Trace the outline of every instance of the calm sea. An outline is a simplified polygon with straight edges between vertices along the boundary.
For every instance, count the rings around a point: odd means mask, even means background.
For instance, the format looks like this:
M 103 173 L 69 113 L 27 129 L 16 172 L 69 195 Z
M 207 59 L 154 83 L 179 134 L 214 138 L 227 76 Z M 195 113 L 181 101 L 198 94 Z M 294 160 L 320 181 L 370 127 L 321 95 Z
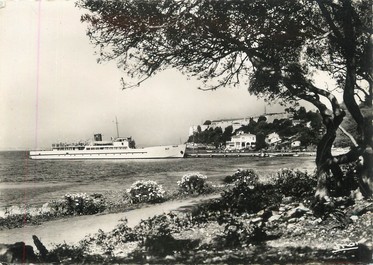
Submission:
M 206 175 L 213 184 L 221 184 L 224 177 L 233 174 L 238 168 L 253 169 L 263 178 L 272 174 L 283 168 L 295 168 L 312 172 L 314 168 L 314 157 L 274 157 L 257 158 L 247 157 L 225 158 L 198 158 L 143 160 L 104 160 L 62 161 L 41 161 L 29 160 L 27 152 L 18 151 L 0 152 L 0 209 L 6 206 L 23 204 L 35 206 L 52 200 L 61 198 L 64 194 L 81 192 L 92 193 L 120 193 L 129 188 L 131 184 L 137 180 L 153 180 L 162 185 L 166 191 L 177 190 L 177 182 L 185 174 L 193 172 L 199 172 Z

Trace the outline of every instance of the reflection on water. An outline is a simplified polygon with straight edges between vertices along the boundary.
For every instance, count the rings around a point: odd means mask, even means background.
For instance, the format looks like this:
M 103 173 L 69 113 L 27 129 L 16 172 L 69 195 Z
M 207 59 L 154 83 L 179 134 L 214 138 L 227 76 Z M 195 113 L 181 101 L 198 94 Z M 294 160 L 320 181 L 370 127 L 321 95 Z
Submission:
M 233 174 L 238 168 L 253 169 L 262 177 L 273 174 L 282 168 L 296 168 L 310 172 L 314 171 L 314 157 L 263 157 L 205 158 L 169 159 L 145 160 L 109 160 L 57 161 L 39 161 L 27 159 L 27 152 L 0 152 L 0 206 L 25 203 L 26 204 L 38 204 L 59 198 L 68 192 L 103 192 L 124 191 L 135 181 L 141 179 L 152 179 L 163 185 L 165 189 L 171 191 L 177 188 L 177 182 L 184 174 L 192 172 L 199 172 L 208 176 L 208 180 L 218 185 L 226 175 Z

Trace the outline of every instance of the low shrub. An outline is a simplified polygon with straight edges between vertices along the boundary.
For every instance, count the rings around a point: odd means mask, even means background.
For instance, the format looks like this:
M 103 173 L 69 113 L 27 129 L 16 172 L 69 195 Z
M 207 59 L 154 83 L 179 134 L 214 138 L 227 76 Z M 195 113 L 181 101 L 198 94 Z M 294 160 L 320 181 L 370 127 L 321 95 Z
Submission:
M 246 181 L 251 181 L 249 182 L 255 183 L 257 182 L 259 178 L 255 171 L 251 169 L 244 170 L 240 169 L 239 169 L 233 175 L 227 176 L 224 178 L 224 182 L 227 183 L 227 184 L 232 183 L 243 178 L 246 178 Z
M 7 228 L 10 229 L 23 227 L 26 223 L 27 224 L 33 223 L 33 219 L 31 215 L 29 213 L 26 213 L 22 214 L 11 214 L 4 217 L 0 217 L 0 231 L 2 227 L 3 228 Z
M 274 180 L 274 184 L 281 193 L 285 196 L 291 196 L 297 198 L 302 198 L 309 197 L 314 195 L 316 189 L 317 181 L 316 177 L 307 173 L 308 172 L 303 172 L 298 170 L 288 169 L 284 168 L 277 172 Z
M 217 235 L 213 240 L 214 241 L 213 245 L 218 249 L 224 249 L 231 248 L 244 247 L 250 244 L 256 244 L 261 242 L 265 240 L 267 236 L 263 228 L 263 226 L 255 224 L 249 223 L 245 220 L 240 218 L 235 218 L 231 216 L 230 218 L 226 218 L 224 224 L 224 229 L 222 233 Z
M 141 222 L 134 228 L 139 238 L 145 239 L 146 237 L 159 236 L 169 236 L 175 228 L 172 216 L 174 216 L 171 214 L 164 214 L 160 215 L 157 215 L 152 217 L 145 220 L 141 220 Z
M 151 255 L 162 256 L 173 254 L 175 252 L 182 252 L 188 249 L 194 249 L 198 244 L 199 240 L 180 239 L 174 238 L 173 233 L 177 233 L 181 231 L 184 224 L 179 221 L 182 221 L 177 214 L 169 213 L 155 216 L 141 221 L 140 224 L 135 227 L 134 230 L 138 237 L 141 241 L 140 247 L 143 247 L 145 251 L 151 254 Z
M 179 192 L 183 194 L 202 194 L 207 193 L 211 191 L 211 187 L 207 184 L 206 179 L 207 181 L 207 176 L 203 175 L 199 173 L 189 173 L 191 174 L 184 175 L 181 180 L 177 182 L 179 188 Z
M 135 242 L 139 240 L 139 236 L 132 228 L 128 226 L 128 222 L 127 219 L 121 219 L 119 224 L 111 231 L 106 233 L 100 229 L 98 231 L 96 234 L 86 236 L 83 240 L 79 241 L 81 246 L 87 249 L 87 253 L 104 254 L 108 254 L 113 255 L 113 250 L 120 248 L 124 248 L 124 244 L 131 242 Z
M 162 185 L 157 184 L 155 181 L 147 180 L 149 181 L 139 180 L 132 184 L 130 188 L 127 191 L 129 195 L 129 197 L 132 203 L 136 204 L 137 203 L 156 203 L 164 201 L 165 196 L 165 192 L 163 189 Z
M 262 209 L 279 204 L 282 196 L 278 192 L 275 186 L 271 184 L 253 183 L 250 179 L 242 178 L 237 180 L 232 188 L 228 190 L 223 193 L 220 202 L 222 209 L 226 209 L 230 212 L 237 213 L 237 214 L 245 212 L 250 213 L 255 213 Z
M 56 201 L 51 202 L 49 205 L 52 214 L 59 215 L 89 215 L 98 213 L 104 211 L 106 207 L 105 204 L 105 200 L 102 194 L 96 194 L 88 195 L 85 193 L 81 193 L 73 194 L 67 193 L 69 194 L 65 194 L 64 198 Z
M 105 257 L 98 255 L 90 255 L 86 253 L 86 247 L 79 245 L 69 245 L 65 243 L 56 245 L 48 254 L 48 258 L 44 261 L 53 264 L 61 263 L 62 264 L 84 264 L 82 263 L 91 264 L 104 264 Z

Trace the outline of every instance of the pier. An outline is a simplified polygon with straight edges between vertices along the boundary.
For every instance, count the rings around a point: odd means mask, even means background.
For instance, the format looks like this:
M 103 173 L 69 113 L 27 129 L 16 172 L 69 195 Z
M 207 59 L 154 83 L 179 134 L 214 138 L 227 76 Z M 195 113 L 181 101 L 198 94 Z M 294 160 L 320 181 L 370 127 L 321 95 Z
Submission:
M 201 152 L 191 151 L 193 152 L 187 151 L 186 154 L 186 158 L 223 158 L 244 157 L 290 157 L 295 156 L 293 157 L 302 156 L 315 156 L 317 152 L 237 152 L 207 151 Z

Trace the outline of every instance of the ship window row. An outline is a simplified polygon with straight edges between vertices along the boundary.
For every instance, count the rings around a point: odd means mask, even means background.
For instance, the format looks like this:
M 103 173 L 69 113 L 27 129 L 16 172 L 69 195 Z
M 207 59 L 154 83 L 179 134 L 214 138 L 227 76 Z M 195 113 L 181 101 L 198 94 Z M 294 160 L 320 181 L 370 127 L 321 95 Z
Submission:
M 86 150 L 114 150 L 127 149 L 127 147 L 87 147 Z

